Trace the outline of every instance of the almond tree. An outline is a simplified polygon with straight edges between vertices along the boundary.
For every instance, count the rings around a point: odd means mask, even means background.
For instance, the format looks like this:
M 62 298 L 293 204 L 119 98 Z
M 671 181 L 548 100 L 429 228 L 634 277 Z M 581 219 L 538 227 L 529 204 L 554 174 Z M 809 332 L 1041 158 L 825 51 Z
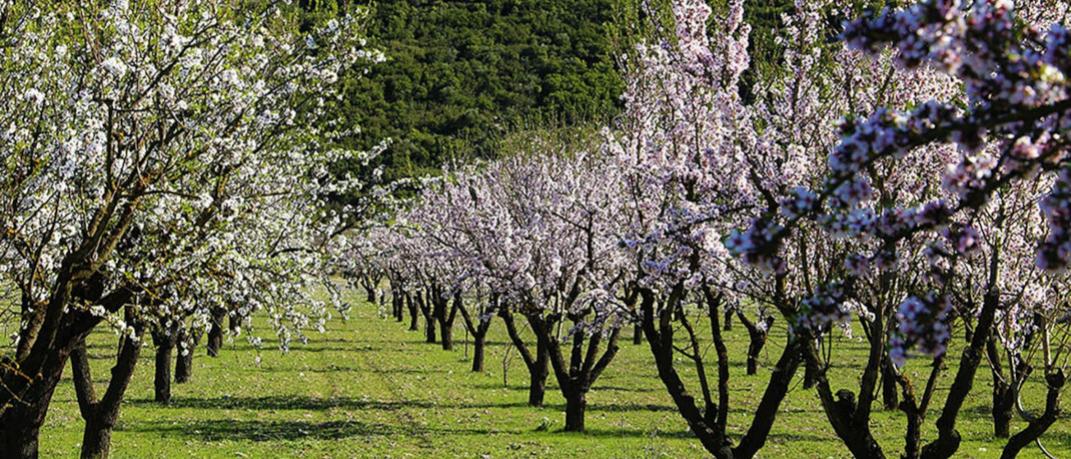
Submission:
M 301 270 L 282 276 L 247 276 L 258 263 L 276 274 L 316 257 L 281 238 L 271 242 L 232 230 L 250 231 L 249 221 L 232 226 L 226 221 L 239 211 L 270 219 L 262 234 L 269 238 L 287 214 L 277 213 L 292 197 L 306 197 L 324 185 L 328 164 L 342 153 L 307 143 L 310 134 L 294 127 L 322 118 L 324 105 L 341 75 L 357 63 L 376 56 L 360 48 L 352 19 L 335 20 L 318 33 L 299 37 L 275 2 L 251 7 L 220 1 L 136 2 L 117 1 L 106 5 L 0 3 L 0 40 L 6 57 L 0 69 L 0 119 L 6 120 L 0 146 L 4 156 L 1 263 L 6 281 L 20 290 L 21 300 L 15 307 L 21 320 L 14 353 L 0 364 L 0 449 L 12 457 L 37 457 L 37 434 L 66 361 L 88 333 L 108 316 L 124 309 L 145 317 L 166 317 L 187 299 L 237 292 L 252 300 L 241 307 L 267 309 L 275 325 L 282 325 L 291 299 L 308 281 L 294 283 Z M 87 403 L 87 455 L 104 455 L 124 383 L 121 376 L 100 401 L 84 390 L 79 398 Z M 133 318 L 122 326 L 128 340 L 121 355 L 120 374 L 135 361 L 140 323 Z M 276 251 L 245 251 L 253 239 Z M 307 221 L 296 221 L 294 233 L 305 233 Z M 210 290 L 225 277 L 230 289 Z M 272 195 L 280 189 L 295 190 L 293 194 Z M 291 331 L 278 327 L 284 341 Z
M 808 201 L 792 200 L 793 211 L 785 215 L 766 213 L 741 234 L 735 251 L 748 261 L 764 264 L 780 262 L 784 240 L 806 220 L 816 220 L 832 227 L 850 227 L 859 214 L 874 211 L 870 194 L 857 191 L 871 189 L 873 167 L 917 160 L 933 145 L 955 145 L 959 149 L 944 177 L 942 191 L 917 202 L 895 201 L 904 207 L 878 207 L 876 225 L 854 225 L 855 234 L 870 244 L 852 258 L 857 266 L 885 259 L 904 260 L 919 243 L 925 244 L 930 266 L 927 275 L 900 304 L 897 315 L 901 325 L 889 344 L 898 355 L 913 348 L 938 359 L 946 353 L 952 317 L 952 288 L 967 280 L 962 261 L 977 255 L 981 233 L 1002 227 L 1000 218 L 985 218 L 986 212 L 1011 200 L 993 198 L 1041 171 L 1063 171 L 1063 126 L 1068 107 L 1064 77 L 1066 32 L 1062 25 L 1054 25 L 1047 30 L 1016 22 L 1015 10 L 1008 1 L 967 2 L 924 2 L 903 10 L 886 10 L 849 23 L 841 35 L 851 47 L 875 53 L 887 42 L 895 46 L 897 63 L 907 68 L 935 65 L 960 79 L 965 97 L 940 97 L 905 111 L 878 108 L 867 118 L 849 119 L 843 124 L 841 141 L 829 156 L 827 178 L 810 192 Z M 994 331 L 1002 296 L 1000 250 L 991 250 L 985 260 L 974 267 L 987 274 L 969 339 L 937 423 L 937 438 L 918 448 L 909 424 L 907 457 L 950 457 L 961 443 L 955 423 Z M 1063 270 L 1067 258 L 1062 246 L 1066 232 L 1062 179 L 1059 173 L 1041 208 L 1048 228 L 1037 255 L 1037 267 L 1049 271 Z M 846 395 L 834 400 L 827 394 L 821 396 L 828 418 L 854 455 L 879 456 L 883 451 L 853 418 L 865 407 Z M 1013 457 L 1054 423 L 1067 361 L 1045 359 L 1044 366 L 1047 394 L 1044 412 L 1008 441 L 1003 456 Z M 828 287 L 815 294 L 816 302 L 835 305 L 873 293 L 872 287 L 853 287 L 832 293 Z M 845 276 L 853 284 L 879 274 L 882 269 Z M 819 363 L 813 346 L 806 354 L 809 362 Z

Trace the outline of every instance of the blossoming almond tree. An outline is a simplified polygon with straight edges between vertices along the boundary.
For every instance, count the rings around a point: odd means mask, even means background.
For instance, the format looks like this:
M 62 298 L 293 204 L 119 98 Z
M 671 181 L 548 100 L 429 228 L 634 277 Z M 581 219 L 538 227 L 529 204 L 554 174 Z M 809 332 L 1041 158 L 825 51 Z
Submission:
M 914 160 L 931 145 L 953 144 L 959 148 L 953 165 L 944 175 L 943 191 L 915 202 L 901 202 L 902 208 L 886 208 L 873 225 L 860 226 L 859 236 L 872 243 L 852 259 L 870 264 L 881 259 L 906 259 L 913 241 L 923 241 L 931 258 L 931 275 L 899 305 L 900 331 L 890 343 L 896 353 L 914 347 L 936 356 L 944 355 L 949 337 L 950 289 L 968 277 L 960 262 L 978 252 L 982 225 L 993 225 L 994 235 L 1001 227 L 1000 219 L 985 219 L 985 212 L 1010 200 L 993 198 L 1039 171 L 1063 170 L 1064 156 L 1063 131 L 1067 112 L 1064 44 L 1067 34 L 1061 24 L 1047 30 L 1017 21 L 1011 2 L 993 1 L 968 3 L 932 1 L 897 11 L 887 10 L 850 23 L 841 34 L 852 47 L 875 53 L 886 42 L 897 46 L 896 61 L 910 69 L 925 64 L 941 67 L 962 81 L 966 108 L 958 108 L 959 97 L 940 97 L 908 111 L 876 109 L 870 117 L 846 121 L 839 144 L 830 155 L 828 178 L 811 192 L 812 198 L 787 215 L 766 214 L 740 235 L 742 243 L 735 251 L 749 261 L 777 264 L 789 234 L 809 218 L 837 227 L 848 225 L 869 206 L 872 178 L 867 171 L 893 160 Z M 907 457 L 948 457 L 957 450 L 961 438 L 954 425 L 993 334 L 1003 298 L 999 250 L 990 250 L 985 263 L 975 266 L 987 275 L 971 333 L 937 424 L 937 438 L 917 449 L 909 431 Z M 1022 447 L 1038 438 L 1055 419 L 1067 361 L 1049 355 L 1043 364 L 1048 393 L 1044 413 L 1032 418 L 1028 427 L 1010 438 L 1003 456 L 1014 457 Z M 1059 175 L 1051 193 L 1041 203 L 1048 227 L 1036 258 L 1039 268 L 1059 271 L 1065 264 L 1062 188 Z M 835 401 L 826 394 L 823 403 L 836 431 L 855 455 L 882 455 L 881 447 L 862 431 L 866 425 L 850 421 L 861 408 L 850 396 Z M 850 291 L 843 297 L 818 293 L 823 302 L 839 304 L 851 297 L 860 298 L 860 291 Z
M 312 134 L 297 128 L 327 113 L 319 109 L 342 73 L 375 55 L 360 49 L 353 19 L 333 21 L 315 34 L 301 35 L 286 26 L 280 3 L 248 5 L 225 1 L 139 2 L 118 1 L 105 5 L 0 3 L 0 38 L 3 50 L 0 152 L 4 157 L 1 260 L 5 281 L 19 288 L 21 321 L 15 354 L 5 356 L 0 369 L 0 449 L 13 457 L 36 457 L 38 432 L 65 362 L 84 337 L 109 315 L 125 308 L 143 317 L 167 318 L 192 298 L 214 300 L 233 294 L 248 301 L 242 308 L 268 308 L 275 325 L 281 325 L 290 302 L 308 284 L 301 269 L 318 256 L 292 241 L 308 241 L 313 220 L 284 221 L 288 216 L 313 215 L 306 199 L 325 195 L 327 165 L 341 153 L 309 142 Z M 121 386 L 97 401 L 88 396 L 87 437 L 98 455 L 107 453 L 107 433 L 114 422 Z M 131 365 L 140 325 L 136 317 L 126 315 L 123 365 Z M 268 268 L 265 275 L 251 275 L 260 268 Z M 290 332 L 279 326 L 284 341 Z

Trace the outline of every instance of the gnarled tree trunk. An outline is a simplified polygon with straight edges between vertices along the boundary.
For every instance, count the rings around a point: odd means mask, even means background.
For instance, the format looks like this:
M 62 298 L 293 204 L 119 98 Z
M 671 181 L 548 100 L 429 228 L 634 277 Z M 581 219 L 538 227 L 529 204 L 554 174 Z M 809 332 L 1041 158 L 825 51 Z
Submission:
M 111 434 L 118 419 L 121 404 L 135 368 L 140 351 L 141 325 L 135 325 L 135 337 L 125 336 L 120 340 L 120 347 L 104 397 L 98 399 L 93 387 L 92 378 L 86 352 L 84 341 L 76 348 L 71 357 L 72 374 L 81 415 L 85 422 L 81 453 L 83 459 L 95 459 L 109 457 Z

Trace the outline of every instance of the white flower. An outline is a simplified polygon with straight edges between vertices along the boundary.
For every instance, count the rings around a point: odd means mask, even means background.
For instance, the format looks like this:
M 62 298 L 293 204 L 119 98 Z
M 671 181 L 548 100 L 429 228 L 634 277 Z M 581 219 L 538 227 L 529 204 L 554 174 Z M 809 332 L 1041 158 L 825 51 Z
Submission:
M 118 57 L 112 57 L 107 59 L 102 63 L 102 67 L 110 73 L 119 78 L 125 75 L 127 71 L 127 66 Z
M 33 103 L 35 105 L 41 105 L 45 99 L 45 95 L 40 91 L 35 88 L 31 88 L 23 94 L 23 100 Z

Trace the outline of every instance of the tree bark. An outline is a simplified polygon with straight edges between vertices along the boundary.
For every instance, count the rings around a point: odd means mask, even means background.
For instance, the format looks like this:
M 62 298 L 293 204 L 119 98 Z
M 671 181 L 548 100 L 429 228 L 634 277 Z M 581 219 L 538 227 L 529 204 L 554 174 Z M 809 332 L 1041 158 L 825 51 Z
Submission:
M 156 347 L 154 381 L 154 401 L 166 404 L 170 402 L 171 398 L 171 368 L 173 356 L 173 352 L 176 346 L 176 333 L 166 334 L 162 331 L 153 331 L 153 340 Z
M 641 325 L 654 358 L 659 377 L 663 383 L 677 408 L 679 413 L 685 420 L 693 433 L 707 451 L 719 458 L 731 457 L 731 451 L 726 451 L 722 435 L 714 431 L 714 424 L 698 406 L 695 397 L 689 393 L 682 379 L 674 367 L 672 336 L 673 329 L 667 316 L 669 313 L 663 310 L 656 313 L 654 292 L 644 290 L 642 294 L 641 309 L 642 316 Z M 669 326 L 656 327 L 656 324 Z
M 425 338 L 427 343 L 437 343 L 436 332 L 436 319 L 434 315 L 433 306 L 430 302 L 432 301 L 430 293 L 426 292 L 422 294 L 418 292 L 416 296 L 416 301 L 425 322 Z
M 733 450 L 733 457 L 738 458 L 751 458 L 763 447 L 775 421 L 781 404 L 788 392 L 801 361 L 799 346 L 790 337 L 773 369 L 762 398 L 752 418 L 751 426 Z
M 404 319 L 404 315 L 403 311 L 404 307 L 404 298 L 398 290 L 394 287 L 392 282 L 391 293 L 391 298 L 392 312 L 393 316 L 397 322 L 402 322 Z
M 418 321 L 418 316 L 417 307 L 413 299 L 411 294 L 405 292 L 404 297 L 410 317 L 410 322 L 409 331 L 415 331 L 419 330 Z
M 28 419 L 32 421 L 21 425 L 16 422 L 4 422 L 4 427 L 0 432 L 0 450 L 4 451 L 4 458 L 21 459 L 36 459 L 38 455 L 38 442 L 40 422 L 32 422 L 38 418 L 44 419 L 44 412 L 48 408 L 31 407 L 18 409 L 10 407 L 4 417 Z
M 478 335 L 474 335 L 474 345 L 473 350 L 472 371 L 474 372 L 482 372 L 484 368 L 485 350 L 486 336 L 482 334 Z
M 85 347 L 84 340 L 76 347 L 71 356 L 72 377 L 81 414 L 85 423 L 81 452 L 82 459 L 97 458 L 107 458 L 110 453 L 110 445 L 111 433 L 118 419 L 121 405 L 135 369 L 140 352 L 142 328 L 136 321 L 131 320 L 127 320 L 134 323 L 135 335 L 122 337 L 107 389 L 102 398 L 98 399 L 93 386 L 92 377 Z
M 585 428 L 586 392 L 581 388 L 575 388 L 565 392 L 569 394 L 566 398 L 566 418 L 564 431 L 569 432 L 584 432 Z
M 549 370 L 545 359 L 542 359 L 542 365 L 538 364 L 529 369 L 530 375 L 530 381 L 528 399 L 528 405 L 535 407 L 542 407 L 544 403 L 546 383 L 549 374 Z
M 211 357 L 217 357 L 222 348 L 224 335 L 223 328 L 223 322 L 227 315 L 226 310 L 218 309 L 212 312 L 212 324 L 208 335 L 207 348 L 207 354 Z
M 899 404 L 895 370 L 887 352 L 883 359 L 882 366 L 882 389 L 883 405 L 886 410 L 895 410 L 899 408 Z
M 1002 380 L 993 380 L 993 397 L 991 411 L 993 422 L 994 436 L 998 438 L 1008 438 L 1010 435 L 1011 422 L 1013 415 L 1013 410 L 1015 399 L 1014 391 L 1010 384 Z
M 999 293 L 993 289 L 986 293 L 981 311 L 969 345 L 962 353 L 956 375 L 950 388 L 941 414 L 936 423 L 938 430 L 938 437 L 923 447 L 921 457 L 927 459 L 941 459 L 950 457 L 956 452 L 961 441 L 961 437 L 955 426 L 955 422 L 961 408 L 972 388 L 977 369 L 980 363 L 986 342 L 989 338 L 996 310 L 999 303 Z
M 453 337 L 452 333 L 453 329 L 451 325 L 444 320 L 440 320 L 440 340 L 441 346 L 443 350 L 453 350 Z
M 632 341 L 633 345 L 638 345 L 642 344 L 643 340 L 643 334 L 641 325 L 637 322 L 634 326 L 633 330 Z
M 32 354 L 26 362 L 28 368 L 22 369 L 15 367 L 15 362 L 6 359 L 0 362 L 0 383 L 5 390 L 0 390 L 0 406 L 6 406 L 6 409 L 0 409 L 0 451 L 5 459 L 34 459 L 38 457 L 38 444 L 39 432 L 47 413 L 54 390 L 60 379 L 69 356 L 73 349 L 74 343 L 58 345 L 47 352 L 32 352 L 41 357 L 35 358 Z M 57 341 L 63 343 L 68 336 L 80 341 L 85 333 L 74 333 L 69 328 L 56 334 L 64 334 Z
M 1060 395 L 1067 378 L 1060 369 L 1055 372 L 1046 375 L 1047 391 L 1045 410 L 1041 416 L 1030 421 L 1027 427 L 1010 438 L 1002 453 L 1001 459 L 1011 459 L 1017 457 L 1023 448 L 1040 438 L 1056 421 L 1061 414 L 1060 403 Z
M 1011 421 L 1013 416 L 1012 410 L 1017 396 L 1014 389 L 1014 381 L 1009 381 L 1010 376 L 1004 374 L 1000 353 L 998 349 L 995 337 L 990 336 L 986 346 L 993 382 L 991 413 L 993 423 L 994 435 L 998 438 L 1008 438 L 1010 434 Z M 1009 366 L 1014 365 L 1014 362 L 1009 362 Z
M 453 325 L 459 308 L 462 306 L 459 292 L 454 295 L 452 307 L 449 298 L 445 296 L 442 290 L 437 288 L 435 292 L 432 296 L 432 300 L 434 304 L 433 310 L 433 314 L 440 328 L 440 342 L 443 350 L 453 350 Z
M 506 327 L 509 336 L 515 348 L 521 356 L 529 373 L 530 378 L 528 404 L 531 406 L 542 407 L 544 402 L 546 382 L 549 372 L 549 365 L 547 351 L 541 341 L 537 339 L 535 356 L 531 353 L 519 334 L 512 313 L 505 307 L 500 310 L 500 314 Z
M 757 365 L 761 352 L 765 345 L 768 339 L 768 331 L 774 320 L 772 316 L 764 318 L 759 318 L 765 322 L 763 328 L 750 321 L 738 307 L 736 312 L 749 335 L 749 345 L 746 364 L 746 375 L 755 375 L 757 372 Z
M 482 372 L 484 368 L 486 337 L 491 321 L 491 315 L 497 306 L 497 298 L 493 298 L 489 309 L 485 311 L 479 316 L 475 320 L 470 313 L 464 306 L 459 304 L 457 311 L 461 314 L 465 328 L 473 336 L 474 350 L 472 364 L 472 372 Z
M 187 327 L 183 327 L 179 335 L 180 351 L 176 360 L 175 373 L 175 382 L 180 384 L 189 382 L 192 377 L 193 360 L 196 347 L 199 342 L 202 332 L 201 330 L 191 330 Z
M 436 328 L 436 324 L 434 320 L 429 320 L 431 319 L 425 315 L 425 339 L 427 343 L 437 343 Z

